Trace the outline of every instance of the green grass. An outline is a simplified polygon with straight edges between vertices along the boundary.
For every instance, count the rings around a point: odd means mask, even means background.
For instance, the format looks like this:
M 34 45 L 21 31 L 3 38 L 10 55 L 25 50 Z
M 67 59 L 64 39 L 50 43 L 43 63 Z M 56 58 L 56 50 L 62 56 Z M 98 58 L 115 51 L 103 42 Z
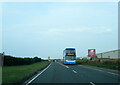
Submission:
M 106 61 L 100 62 L 96 61 L 82 60 L 77 60 L 77 64 L 86 65 L 94 66 L 99 67 L 112 69 L 116 70 L 120 70 L 119 63 L 120 65 L 120 61 Z
M 2 83 L 14 83 L 19 82 L 26 77 L 30 76 L 30 75 L 38 70 L 43 68 L 49 64 L 51 62 L 45 61 L 43 62 L 41 62 L 29 65 L 15 66 L 5 66 L 1 69 L 4 70 L 1 72 L 3 72 L 2 76 L 3 74 L 2 79 Z
M 2 66 L 0 66 L 0 85 L 2 82 Z

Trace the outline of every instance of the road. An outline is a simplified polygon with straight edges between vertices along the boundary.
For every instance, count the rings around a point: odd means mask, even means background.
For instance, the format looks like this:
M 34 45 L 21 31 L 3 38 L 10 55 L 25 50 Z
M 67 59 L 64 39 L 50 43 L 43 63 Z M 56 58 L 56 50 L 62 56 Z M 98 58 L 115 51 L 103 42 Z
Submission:
M 90 83 L 91 85 L 95 85 L 97 83 L 118 83 L 119 81 L 118 82 L 118 77 L 119 75 L 109 72 L 107 72 L 96 69 L 89 67 L 78 65 L 63 65 L 62 63 L 56 62 L 52 62 L 49 66 L 40 73 L 35 77 L 28 82 L 27 85 L 30 83 Z

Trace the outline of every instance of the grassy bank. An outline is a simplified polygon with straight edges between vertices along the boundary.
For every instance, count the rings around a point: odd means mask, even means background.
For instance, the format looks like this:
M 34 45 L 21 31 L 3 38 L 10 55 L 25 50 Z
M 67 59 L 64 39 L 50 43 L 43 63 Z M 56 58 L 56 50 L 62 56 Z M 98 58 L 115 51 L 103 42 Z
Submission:
M 120 61 L 103 61 L 101 62 L 97 61 L 83 60 L 77 60 L 77 64 L 85 65 L 89 65 L 99 67 L 112 69 L 116 70 L 120 70 L 120 65 L 119 67 Z
M 3 74 L 2 79 L 2 83 L 14 83 L 19 82 L 25 78 L 26 77 L 30 76 L 30 75 L 38 70 L 43 68 L 49 64 L 51 62 L 45 61 L 44 62 L 40 62 L 29 65 L 15 66 L 7 66 L 3 67 Z

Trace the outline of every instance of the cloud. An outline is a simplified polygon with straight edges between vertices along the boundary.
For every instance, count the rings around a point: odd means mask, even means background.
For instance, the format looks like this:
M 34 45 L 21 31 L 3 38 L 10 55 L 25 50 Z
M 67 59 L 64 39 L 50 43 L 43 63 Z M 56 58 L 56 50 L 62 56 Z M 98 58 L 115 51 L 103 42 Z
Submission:
M 90 30 L 89 28 L 68 28 L 66 29 L 49 29 L 48 32 L 55 33 L 64 33 L 77 32 L 86 32 Z
M 3 12 L 2 8 L 2 4 L 0 2 L 0 17 L 2 17 L 2 10 Z
M 94 28 L 86 27 L 82 27 L 80 28 L 65 28 L 67 29 L 60 28 L 62 29 L 58 28 L 50 28 L 46 30 L 39 31 L 40 34 L 45 35 L 61 35 L 69 33 L 90 33 L 94 34 L 92 33 L 96 34 L 109 33 L 111 33 L 113 31 L 109 28 Z
M 28 33 L 40 35 L 44 36 L 45 35 L 51 35 L 49 36 L 59 35 L 74 34 L 80 33 L 81 34 L 101 34 L 108 33 L 112 33 L 112 29 L 107 27 L 82 27 L 72 28 L 74 27 L 70 28 L 66 27 L 65 29 L 65 27 L 61 28 L 60 27 L 52 28 L 46 28 L 48 27 L 42 28 L 38 25 L 40 24 L 36 24 L 32 23 L 34 24 L 17 24 L 13 26 L 10 30 L 13 29 L 11 30 L 16 30 L 17 27 L 18 28 L 19 26 L 19 29 L 17 29 L 18 33 L 19 31 L 18 30 L 22 31 L 23 32 L 22 30 L 24 30 L 25 33 Z M 29 33 L 28 31 L 29 29 Z
M 107 29 L 106 28 L 104 32 L 112 32 L 112 30 L 108 28 Z
M 69 33 L 76 33 L 83 32 L 87 32 L 91 29 L 87 28 L 65 28 L 67 29 L 60 28 L 62 29 L 58 28 L 49 28 L 49 29 L 42 31 L 37 32 L 43 35 L 63 35 Z
M 95 33 L 100 34 L 107 33 L 111 33 L 112 31 L 112 29 L 104 27 L 103 27 L 96 29 L 92 32 Z

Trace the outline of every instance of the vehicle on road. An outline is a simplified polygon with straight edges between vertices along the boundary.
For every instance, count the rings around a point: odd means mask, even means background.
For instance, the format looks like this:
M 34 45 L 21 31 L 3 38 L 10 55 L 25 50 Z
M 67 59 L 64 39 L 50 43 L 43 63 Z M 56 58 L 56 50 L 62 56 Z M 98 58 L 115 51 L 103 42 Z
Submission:
M 76 64 L 76 52 L 75 48 L 66 48 L 63 52 L 63 60 L 64 64 Z
M 53 58 L 53 62 L 56 62 L 55 58 L 54 60 Z

